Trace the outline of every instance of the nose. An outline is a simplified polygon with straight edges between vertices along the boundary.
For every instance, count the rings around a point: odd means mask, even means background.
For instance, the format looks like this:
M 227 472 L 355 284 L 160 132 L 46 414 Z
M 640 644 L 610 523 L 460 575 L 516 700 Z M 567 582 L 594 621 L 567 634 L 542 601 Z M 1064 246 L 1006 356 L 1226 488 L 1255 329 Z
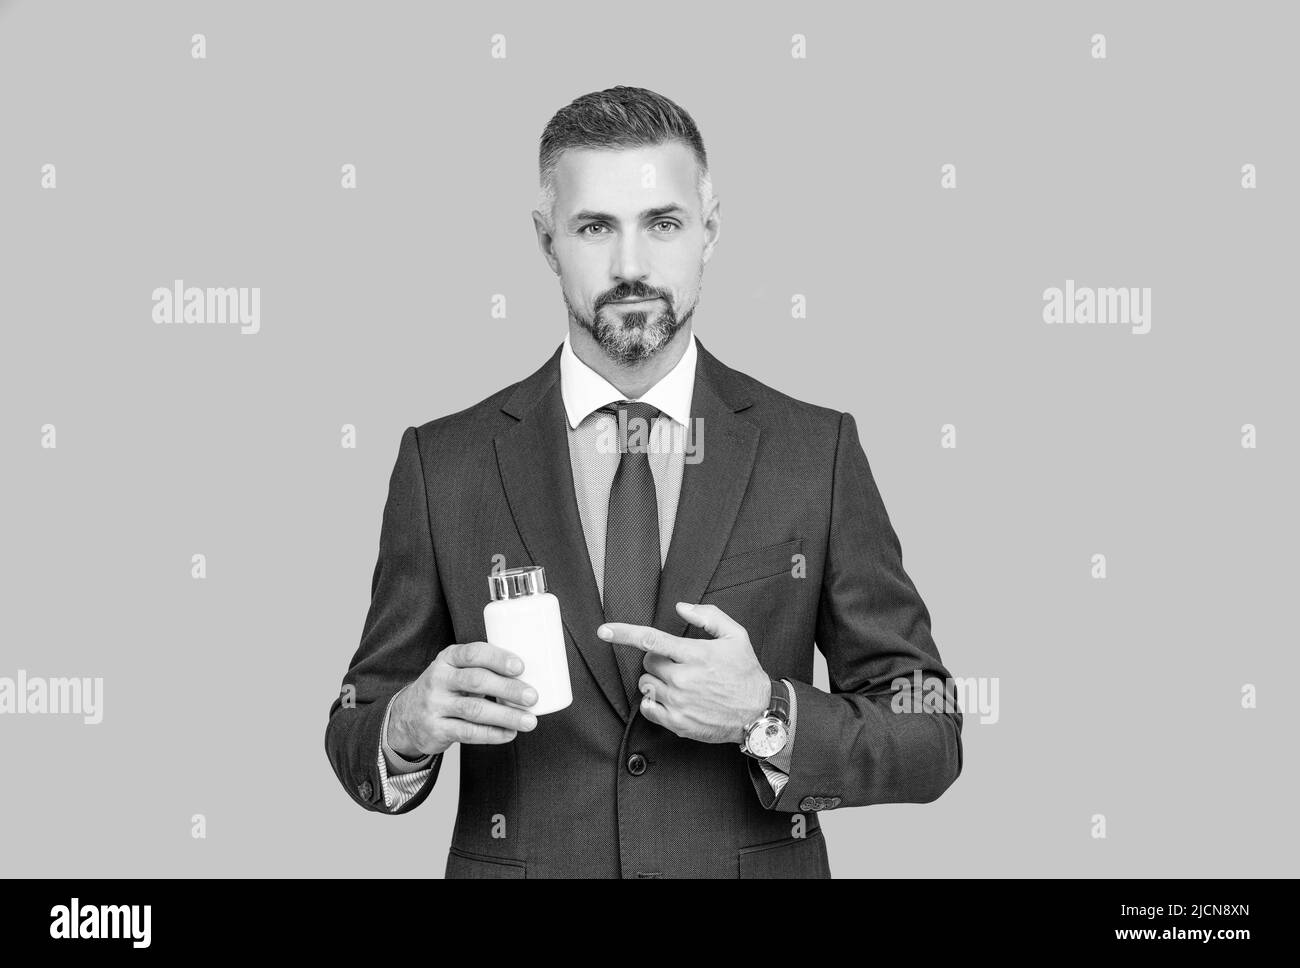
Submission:
M 645 282 L 648 274 L 648 266 L 644 246 L 644 241 L 638 232 L 625 233 L 619 241 L 613 256 L 612 274 L 619 285 L 636 287 Z

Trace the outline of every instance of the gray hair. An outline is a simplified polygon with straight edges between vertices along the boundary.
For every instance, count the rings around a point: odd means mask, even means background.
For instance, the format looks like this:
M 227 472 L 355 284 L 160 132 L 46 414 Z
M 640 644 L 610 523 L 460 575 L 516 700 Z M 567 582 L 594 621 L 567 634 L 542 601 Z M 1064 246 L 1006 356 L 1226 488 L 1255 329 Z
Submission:
M 686 111 L 667 98 L 643 88 L 618 86 L 581 96 L 555 114 L 541 135 L 539 154 L 539 192 L 536 206 L 549 228 L 553 229 L 556 195 L 554 177 L 560 156 L 566 150 L 576 148 L 626 148 L 656 145 L 670 141 L 680 141 L 693 152 L 698 164 L 697 190 L 703 212 L 707 211 L 714 197 L 704 144 L 694 121 Z

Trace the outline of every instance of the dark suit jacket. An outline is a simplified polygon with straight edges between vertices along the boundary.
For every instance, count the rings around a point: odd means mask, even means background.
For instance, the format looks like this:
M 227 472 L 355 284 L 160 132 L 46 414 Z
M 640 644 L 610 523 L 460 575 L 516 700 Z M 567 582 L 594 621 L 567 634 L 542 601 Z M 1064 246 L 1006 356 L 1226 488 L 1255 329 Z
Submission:
M 675 601 L 714 603 L 746 629 L 765 672 L 794 681 L 798 721 L 789 780 L 777 799 L 757 763 L 731 743 L 709 744 L 681 738 L 641 715 L 624 690 L 612 648 L 594 634 L 603 617 L 574 493 L 559 378 L 559 348 L 538 371 L 470 408 L 405 430 L 389 485 L 368 616 L 344 683 L 355 687 L 355 704 L 334 700 L 324 737 L 328 757 L 346 792 L 364 808 L 386 813 L 377 759 L 387 701 L 450 644 L 484 640 L 488 574 L 497 555 L 509 566 L 541 563 L 562 610 L 574 702 L 506 745 L 460 745 L 460 794 L 446 877 L 829 877 L 831 871 L 817 810 L 896 802 L 932 802 L 961 773 L 961 711 L 893 712 L 895 677 L 949 677 L 931 635 L 928 610 L 902 566 L 901 550 L 849 414 L 795 400 L 719 362 L 697 338 L 698 358 L 692 412 L 703 424 L 701 462 L 687 463 L 653 625 L 708 645 L 709 635 L 676 615 Z M 827 659 L 831 693 L 812 687 L 815 642 Z M 429 782 L 395 813 L 410 812 L 433 790 L 442 756 Z M 634 773 L 628 762 L 639 752 L 646 768 Z

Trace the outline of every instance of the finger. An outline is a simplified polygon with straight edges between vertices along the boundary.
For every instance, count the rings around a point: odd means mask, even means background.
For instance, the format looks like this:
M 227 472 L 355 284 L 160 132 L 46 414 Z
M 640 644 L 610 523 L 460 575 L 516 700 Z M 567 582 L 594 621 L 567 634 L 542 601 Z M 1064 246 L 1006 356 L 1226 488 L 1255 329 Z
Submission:
M 690 623 L 705 630 L 715 637 L 731 636 L 743 631 L 743 627 L 715 605 L 678 602 L 676 605 L 678 613 Z
M 684 661 L 687 655 L 684 640 L 649 626 L 615 622 L 607 622 L 598 627 L 597 634 L 604 641 L 629 645 L 664 656 L 675 661 Z
M 446 718 L 492 726 L 496 726 L 513 731 L 530 731 L 537 726 L 537 718 L 531 713 L 478 696 L 452 696 L 444 713 Z
M 638 689 L 643 697 L 648 697 L 660 705 L 666 705 L 668 690 L 667 684 L 655 676 L 649 673 L 643 673 L 638 680 Z
M 646 653 L 643 658 L 643 668 L 647 672 L 670 685 L 674 684 L 673 678 L 680 664 L 663 656 L 653 653 Z
M 668 714 L 666 708 L 659 704 L 649 696 L 643 696 L 640 705 L 640 712 L 650 721 L 667 728 L 667 720 Z
M 487 668 L 476 667 L 452 668 L 447 677 L 448 687 L 454 691 L 475 695 L 487 695 L 521 705 L 528 706 L 535 704 L 538 698 L 537 692 L 527 681 L 518 678 L 501 676 Z
M 513 730 L 455 719 L 447 719 L 447 732 L 454 741 L 467 744 L 500 744 L 512 741 L 518 734 Z
M 481 667 L 489 669 L 501 675 L 519 675 L 523 670 L 523 662 L 514 652 L 480 641 L 453 645 L 444 650 L 447 663 L 458 668 Z
M 666 695 L 654 685 L 647 683 L 644 687 L 639 709 L 646 718 L 676 734 L 681 735 L 679 726 L 670 706 L 664 701 Z

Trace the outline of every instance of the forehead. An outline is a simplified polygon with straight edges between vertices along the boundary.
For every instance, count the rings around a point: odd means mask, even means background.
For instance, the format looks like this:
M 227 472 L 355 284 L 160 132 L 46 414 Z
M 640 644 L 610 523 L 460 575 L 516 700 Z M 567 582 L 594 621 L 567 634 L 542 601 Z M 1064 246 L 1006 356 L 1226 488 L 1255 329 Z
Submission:
M 657 145 L 607 149 L 576 148 L 566 150 L 559 158 L 555 172 L 557 208 L 567 210 L 599 207 L 605 210 L 622 206 L 641 208 L 648 204 L 666 204 L 674 201 L 690 209 L 692 201 L 699 202 L 696 192 L 697 162 L 693 153 L 684 143 L 674 141 Z

